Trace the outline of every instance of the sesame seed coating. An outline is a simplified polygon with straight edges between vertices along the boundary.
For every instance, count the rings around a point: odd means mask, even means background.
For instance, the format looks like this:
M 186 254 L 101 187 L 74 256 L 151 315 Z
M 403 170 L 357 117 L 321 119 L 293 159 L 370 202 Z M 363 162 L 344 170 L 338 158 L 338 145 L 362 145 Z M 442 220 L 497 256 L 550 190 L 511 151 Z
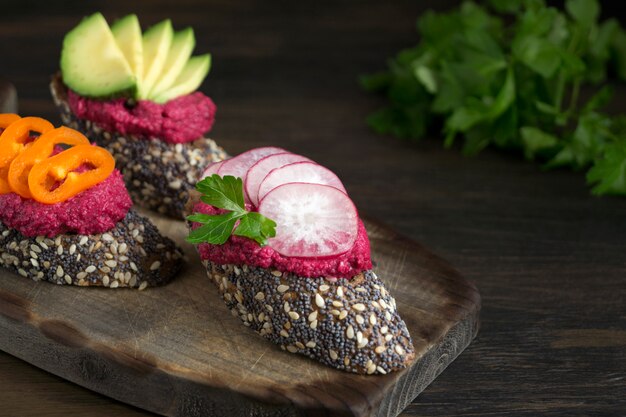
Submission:
M 372 271 L 366 271 L 351 279 L 304 278 L 290 273 L 284 273 L 279 276 L 271 270 L 245 265 L 219 265 L 204 261 L 208 276 L 215 284 L 231 312 L 242 320 L 244 324 L 288 352 L 302 354 L 334 368 L 359 374 L 384 374 L 404 368 L 413 360 L 415 353 L 407 327 L 394 308 L 395 302 L 382 283 Z M 383 310 L 382 305 L 390 307 Z
M 128 287 L 144 289 L 148 286 L 162 285 L 170 281 L 181 268 L 183 255 L 181 249 L 171 240 L 161 235 L 156 227 L 146 218 L 138 214 L 131 209 L 124 218 L 116 224 L 115 228 L 103 234 L 87 235 L 70 234 L 60 235 L 52 239 L 41 236 L 27 238 L 15 229 L 9 228 L 0 221 L 0 265 L 21 275 L 37 281 L 43 280 L 58 284 L 66 284 L 82 286 Z M 112 247 L 126 246 L 125 255 L 112 255 Z M 143 243 L 139 243 L 133 236 L 133 231 L 140 231 L 139 235 L 144 237 Z M 157 245 L 163 245 L 162 249 L 157 249 Z

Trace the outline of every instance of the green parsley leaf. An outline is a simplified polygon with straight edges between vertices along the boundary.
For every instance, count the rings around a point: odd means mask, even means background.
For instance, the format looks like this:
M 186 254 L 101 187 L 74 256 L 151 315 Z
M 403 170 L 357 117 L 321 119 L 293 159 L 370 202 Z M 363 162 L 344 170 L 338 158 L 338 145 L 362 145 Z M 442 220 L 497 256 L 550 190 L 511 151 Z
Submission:
M 251 212 L 241 218 L 240 223 L 236 230 L 234 232 L 235 235 L 251 238 L 261 245 L 265 245 L 267 238 L 275 237 L 275 231 L 276 223 L 272 220 L 267 218 L 256 212 Z
M 553 148 L 558 146 L 558 139 L 553 135 L 544 132 L 537 128 L 530 126 L 525 126 L 520 129 L 522 140 L 525 146 L 525 156 L 529 159 L 533 159 L 536 154 L 544 150 Z
M 614 91 L 610 86 L 605 86 L 593 96 L 589 100 L 585 105 L 583 111 L 586 112 L 594 111 L 607 105 L 613 97 Z
M 509 108 L 515 99 L 516 93 L 515 79 L 511 68 L 509 68 L 505 81 L 503 85 L 488 111 L 487 117 L 492 120 L 498 117 Z
M 527 36 L 520 39 L 513 47 L 513 56 L 545 78 L 551 78 L 557 71 L 561 63 L 558 46 L 543 38 L 531 36 Z
M 215 207 L 238 212 L 245 211 L 244 205 L 243 188 L 243 183 L 241 179 L 231 176 L 227 176 L 221 177 L 217 175 L 213 175 L 204 179 L 197 184 L 197 190 L 203 193 L 202 201 Z
M 187 241 L 194 244 L 204 243 L 217 244 L 224 244 L 232 234 L 253 239 L 262 246 L 267 244 L 267 239 L 275 236 L 276 223 L 257 212 L 250 212 L 245 209 L 243 186 L 242 179 L 231 176 L 221 177 L 215 174 L 197 183 L 196 189 L 202 193 L 201 200 L 206 203 L 220 209 L 229 210 L 226 214 L 212 215 L 197 213 L 186 217 L 188 221 L 202 224 L 190 232 Z
M 212 244 L 222 244 L 226 242 L 233 232 L 233 229 L 239 217 L 238 213 L 232 212 L 220 215 L 214 215 L 198 214 L 187 217 L 187 220 L 195 222 L 202 223 L 203 225 L 193 230 L 188 236 L 187 241 L 194 244 L 198 244 L 204 242 Z
M 600 13 L 600 7 L 597 0 L 567 0 L 565 6 L 568 12 L 572 17 L 583 25 L 588 27 L 595 23 Z
M 612 194 L 626 196 L 626 141 L 609 145 L 605 148 L 604 153 L 601 159 L 597 160 L 587 174 L 587 180 L 589 184 L 595 184 L 592 190 L 595 195 L 608 194 Z

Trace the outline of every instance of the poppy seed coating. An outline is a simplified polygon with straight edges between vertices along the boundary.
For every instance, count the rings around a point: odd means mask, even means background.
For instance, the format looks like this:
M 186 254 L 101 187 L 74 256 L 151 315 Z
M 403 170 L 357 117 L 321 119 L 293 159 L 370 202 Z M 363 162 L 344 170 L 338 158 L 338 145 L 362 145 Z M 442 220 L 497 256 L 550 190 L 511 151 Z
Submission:
M 334 368 L 359 374 L 384 374 L 402 369 L 409 365 L 415 356 L 413 345 L 407 327 L 397 312 L 395 300 L 389 293 L 373 271 L 369 270 L 350 279 L 305 278 L 294 274 L 245 265 L 219 265 L 203 260 L 208 275 L 218 288 L 221 295 L 234 316 L 239 317 L 245 325 L 290 353 L 299 353 Z

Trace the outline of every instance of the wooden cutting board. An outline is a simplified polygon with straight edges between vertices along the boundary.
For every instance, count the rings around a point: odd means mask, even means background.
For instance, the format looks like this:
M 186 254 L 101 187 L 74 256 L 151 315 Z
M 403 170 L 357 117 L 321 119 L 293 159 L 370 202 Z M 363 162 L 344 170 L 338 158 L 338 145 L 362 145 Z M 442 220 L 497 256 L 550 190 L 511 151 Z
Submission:
M 366 220 L 376 271 L 396 298 L 399 312 L 406 322 L 414 341 L 417 359 L 408 370 L 381 376 L 360 376 L 331 369 L 304 357 L 288 353 L 258 336 L 230 314 L 205 273 L 193 248 L 183 241 L 186 231 L 182 222 L 151 216 L 162 232 L 180 242 L 188 257 L 186 267 L 174 282 L 164 287 L 140 291 L 58 286 L 44 282 L 36 283 L 0 269 L 0 349 L 63 378 L 113 398 L 165 416 L 396 416 L 460 354 L 477 333 L 480 298 L 476 288 L 440 259 L 421 246 L 370 220 Z

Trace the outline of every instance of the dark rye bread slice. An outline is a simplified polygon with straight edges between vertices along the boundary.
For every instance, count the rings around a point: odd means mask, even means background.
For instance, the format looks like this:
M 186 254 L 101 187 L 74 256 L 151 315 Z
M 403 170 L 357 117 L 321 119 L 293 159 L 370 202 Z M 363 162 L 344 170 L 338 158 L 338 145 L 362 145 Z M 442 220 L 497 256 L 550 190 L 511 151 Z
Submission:
M 228 154 L 212 140 L 205 138 L 183 144 L 170 144 L 156 138 L 143 138 L 132 135 L 123 135 L 113 132 L 107 132 L 97 124 L 87 120 L 78 119 L 71 111 L 67 98 L 67 88 L 63 83 L 61 77 L 57 73 L 52 80 L 50 86 L 53 99 L 59 111 L 64 124 L 85 134 L 88 138 L 109 151 L 115 158 L 117 167 L 122 173 L 132 199 L 137 204 L 171 217 L 182 219 L 184 205 L 202 172 L 210 163 L 225 159 Z
M 302 354 L 336 369 L 363 374 L 384 374 L 405 368 L 413 361 L 415 354 L 411 338 L 406 325 L 397 312 L 395 300 L 372 270 L 367 270 L 351 279 L 321 278 L 308 278 L 289 273 L 246 265 L 221 265 L 203 261 L 208 277 L 214 282 L 231 313 L 242 320 L 243 324 L 288 352 Z M 187 207 L 189 213 L 198 200 L 198 193 L 193 191 Z
M 345 279 L 330 280 L 322 278 L 308 278 L 278 271 L 244 265 L 217 265 L 204 260 L 208 276 L 215 283 L 232 314 L 242 320 L 244 324 L 288 352 L 302 354 L 336 369 L 363 374 L 384 374 L 404 368 L 411 363 L 415 355 L 408 329 L 396 310 L 396 302 L 373 271 L 366 271 L 349 280 Z
M 111 230 L 102 234 L 88 235 L 66 234 L 51 238 L 42 236 L 34 237 L 26 237 L 15 229 L 9 228 L 0 221 L 0 265 L 25 277 L 38 281 L 43 280 L 58 284 L 68 284 L 81 286 L 130 287 L 142 290 L 149 286 L 156 286 L 165 284 L 173 278 L 181 268 L 183 255 L 181 249 L 170 239 L 162 236 L 156 227 L 145 217 L 140 215 L 131 209 L 124 218 Z

